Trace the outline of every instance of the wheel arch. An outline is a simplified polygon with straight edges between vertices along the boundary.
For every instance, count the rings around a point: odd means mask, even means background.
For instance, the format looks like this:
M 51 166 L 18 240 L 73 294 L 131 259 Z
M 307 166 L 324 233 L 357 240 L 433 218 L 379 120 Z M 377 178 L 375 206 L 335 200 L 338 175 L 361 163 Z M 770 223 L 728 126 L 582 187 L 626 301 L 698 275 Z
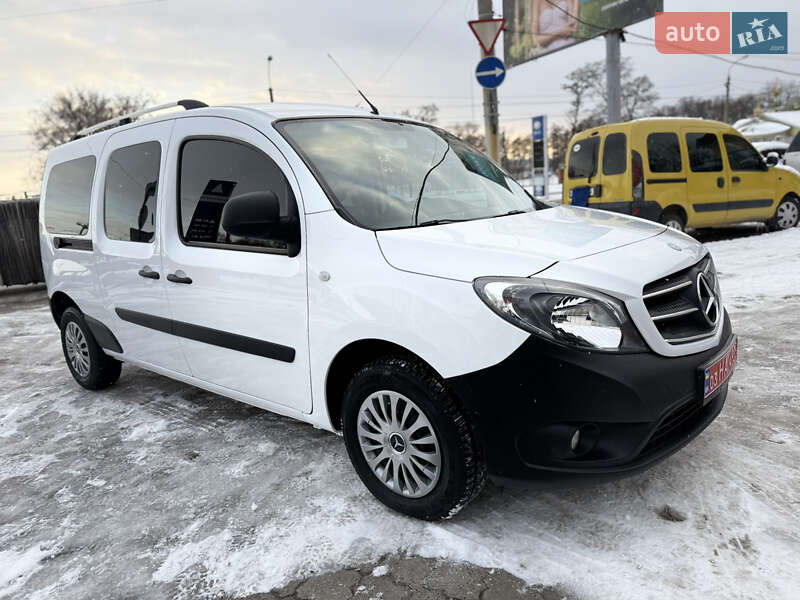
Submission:
M 412 351 L 398 344 L 380 339 L 361 339 L 350 343 L 341 349 L 330 363 L 325 382 L 325 401 L 330 423 L 336 431 L 341 431 L 342 425 L 342 408 L 344 397 L 344 392 L 353 374 L 362 366 L 376 359 L 388 356 L 398 356 L 412 358 L 424 364 L 435 371 L 429 363 Z
M 781 228 L 778 225 L 778 209 L 786 200 L 793 201 L 799 212 L 800 210 L 800 195 L 794 191 L 790 190 L 782 196 L 780 200 L 776 204 L 775 209 L 772 216 L 765 222 L 770 230 L 777 230 Z M 800 222 L 797 222 L 794 227 L 800 226 Z M 786 228 L 790 229 L 791 227 Z
M 687 211 L 683 205 L 673 203 L 668 205 L 662 209 L 660 217 L 670 212 L 674 212 L 679 214 L 682 218 L 685 225 L 688 224 L 688 215 Z
M 55 321 L 56 325 L 60 326 L 61 319 L 64 312 L 69 308 L 74 308 L 82 313 L 81 309 L 73 299 L 67 294 L 61 291 L 56 291 L 49 299 L 51 313 Z

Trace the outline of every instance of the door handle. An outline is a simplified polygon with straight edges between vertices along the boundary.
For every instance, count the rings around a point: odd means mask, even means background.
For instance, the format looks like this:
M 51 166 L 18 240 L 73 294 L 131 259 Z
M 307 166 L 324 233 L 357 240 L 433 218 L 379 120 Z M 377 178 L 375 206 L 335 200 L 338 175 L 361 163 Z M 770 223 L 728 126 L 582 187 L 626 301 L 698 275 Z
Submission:
M 145 266 L 138 271 L 138 275 L 145 278 L 156 279 L 160 278 L 159 272 L 152 270 L 149 266 Z
M 185 274 L 182 270 L 177 270 L 176 272 L 167 275 L 167 280 L 174 283 L 188 284 L 192 284 L 192 279 Z
M 732 177 L 732 182 L 735 183 L 739 183 L 741 181 L 740 178 L 741 177 L 735 176 Z
M 718 177 L 717 180 L 717 185 L 719 188 L 723 188 L 724 187 L 725 181 L 723 177 Z

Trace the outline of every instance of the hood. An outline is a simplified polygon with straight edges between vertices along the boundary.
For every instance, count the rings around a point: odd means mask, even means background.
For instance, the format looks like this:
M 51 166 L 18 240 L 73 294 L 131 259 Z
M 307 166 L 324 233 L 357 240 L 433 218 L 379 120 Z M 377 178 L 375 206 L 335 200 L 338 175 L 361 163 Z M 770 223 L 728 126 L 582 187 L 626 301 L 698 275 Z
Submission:
M 790 173 L 796 177 L 800 177 L 800 172 L 791 166 L 786 164 L 777 164 L 771 168 L 782 170 Z
M 664 233 L 666 227 L 656 223 L 603 211 L 569 206 L 558 206 L 553 208 L 522 214 L 426 227 L 381 231 L 375 233 L 384 258 L 396 269 L 469 282 L 480 276 L 511 276 L 528 277 L 557 262 L 576 259 L 630 244 Z

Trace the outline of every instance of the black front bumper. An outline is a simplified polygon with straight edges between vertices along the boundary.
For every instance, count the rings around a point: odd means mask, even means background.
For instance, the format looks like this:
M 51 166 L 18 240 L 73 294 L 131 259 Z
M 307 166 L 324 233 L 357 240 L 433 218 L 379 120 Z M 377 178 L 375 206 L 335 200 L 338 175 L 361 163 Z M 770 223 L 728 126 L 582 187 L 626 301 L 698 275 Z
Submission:
M 446 380 L 463 402 L 484 450 L 489 472 L 495 480 L 534 480 L 540 487 L 596 482 L 634 474 L 677 451 L 707 427 L 721 411 L 727 395 L 727 383 L 704 401 L 699 370 L 721 354 L 734 339 L 729 319 L 726 313 L 720 345 L 705 352 L 674 358 L 660 356 L 652 353 L 610 354 L 569 348 L 532 336 L 508 358 L 495 366 Z M 577 449 L 571 450 L 570 441 L 577 428 L 582 432 Z

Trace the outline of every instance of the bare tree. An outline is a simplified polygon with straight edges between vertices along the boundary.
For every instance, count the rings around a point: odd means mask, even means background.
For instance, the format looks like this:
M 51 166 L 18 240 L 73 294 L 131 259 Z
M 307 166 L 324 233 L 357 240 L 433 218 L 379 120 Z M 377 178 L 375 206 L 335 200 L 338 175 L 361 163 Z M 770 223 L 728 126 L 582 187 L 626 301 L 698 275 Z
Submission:
M 456 124 L 448 128 L 449 131 L 467 143 L 482 151 L 485 151 L 485 142 L 484 135 L 482 134 L 478 125 L 472 122 L 465 122 Z
M 647 75 L 642 75 L 634 77 L 629 65 L 625 64 L 622 70 L 622 75 L 621 82 L 623 90 L 621 94 L 622 114 L 623 120 L 632 120 L 652 113 L 655 108 L 654 103 L 658 99 L 658 95 L 654 90 L 654 85 Z
M 587 119 L 604 121 L 607 112 L 606 70 L 604 61 L 595 61 L 579 67 L 566 75 L 566 82 L 560 87 L 571 94 L 570 109 L 567 114 L 571 128 L 575 131 L 578 124 Z M 623 120 L 631 120 L 652 112 L 658 96 L 654 89 L 654 85 L 647 75 L 635 75 L 629 58 L 625 58 L 621 64 L 621 99 Z
M 589 93 L 593 91 L 597 92 L 600 78 L 604 80 L 604 64 L 598 61 L 584 65 L 568 73 L 565 78 L 566 82 L 561 85 L 562 89 L 571 94 L 570 108 L 567 114 L 570 129 L 574 131 L 577 126 L 581 121 L 584 113 L 587 109 L 596 111 L 595 104 L 589 97 Z
M 105 120 L 140 109 L 152 102 L 148 94 L 106 96 L 96 91 L 79 89 L 56 94 L 48 103 L 35 113 L 30 132 L 39 150 L 46 150 L 72 140 L 77 132 L 84 128 Z
M 552 149 L 551 166 L 556 169 L 564 165 L 568 141 L 575 133 L 606 123 L 607 107 L 606 70 L 604 61 L 595 61 L 577 68 L 567 74 L 561 87 L 571 95 L 566 126 L 555 124 L 550 128 L 550 145 Z M 627 121 L 651 114 L 656 111 L 654 103 L 659 97 L 654 89 L 654 85 L 647 75 L 635 75 L 629 59 L 623 59 L 621 66 L 621 89 L 622 119 Z
M 765 84 L 762 90 L 759 94 L 759 103 L 763 108 L 775 110 L 778 109 L 787 110 L 796 109 L 800 104 L 800 83 L 795 81 L 789 81 L 780 79 L 776 79 Z
M 439 107 L 434 103 L 419 106 L 414 113 L 407 109 L 401 112 L 400 114 L 417 120 L 432 124 L 436 124 L 438 119 Z

